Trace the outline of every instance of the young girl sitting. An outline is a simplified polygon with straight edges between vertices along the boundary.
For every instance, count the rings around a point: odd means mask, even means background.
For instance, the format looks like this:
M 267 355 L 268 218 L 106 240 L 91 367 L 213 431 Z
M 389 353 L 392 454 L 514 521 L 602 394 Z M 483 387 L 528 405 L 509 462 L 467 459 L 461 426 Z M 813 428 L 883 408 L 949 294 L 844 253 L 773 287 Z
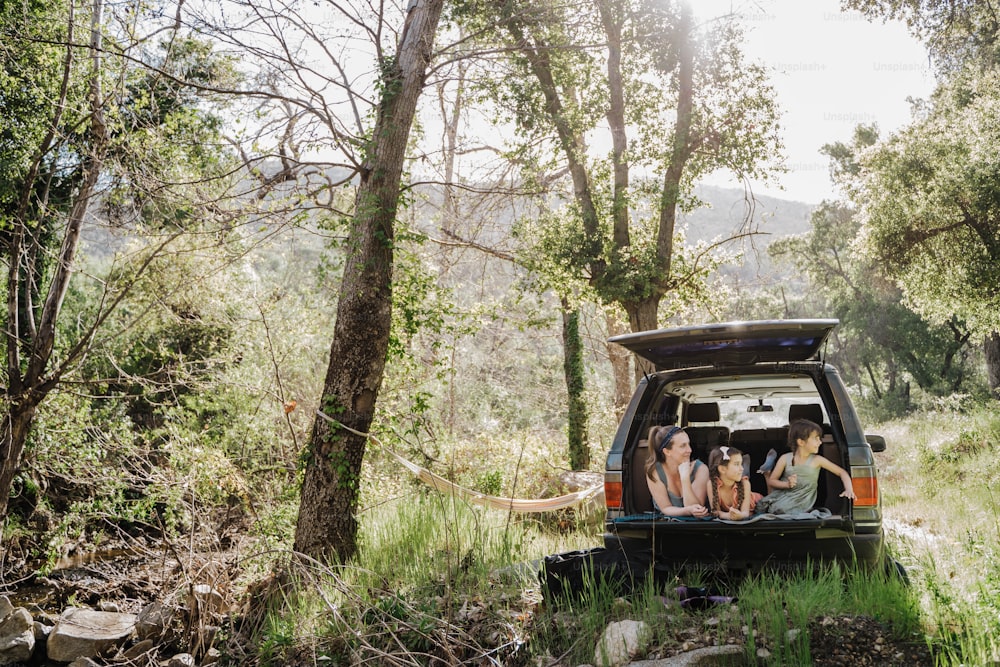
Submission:
M 710 454 L 708 464 L 710 475 L 708 487 L 708 497 L 710 510 L 713 515 L 719 518 L 734 520 L 746 519 L 753 514 L 756 504 L 763 497 L 760 493 L 752 492 L 750 482 L 743 469 L 743 453 L 736 448 L 725 446 L 714 448 Z
M 845 490 L 839 496 L 855 499 L 851 478 L 843 468 L 818 454 L 822 439 L 822 428 L 810 420 L 797 420 L 789 426 L 788 441 L 791 452 L 780 457 L 770 475 L 768 482 L 772 491 L 758 503 L 756 509 L 757 513 L 793 514 L 810 511 L 816 500 L 820 470 L 826 470 L 840 477 Z

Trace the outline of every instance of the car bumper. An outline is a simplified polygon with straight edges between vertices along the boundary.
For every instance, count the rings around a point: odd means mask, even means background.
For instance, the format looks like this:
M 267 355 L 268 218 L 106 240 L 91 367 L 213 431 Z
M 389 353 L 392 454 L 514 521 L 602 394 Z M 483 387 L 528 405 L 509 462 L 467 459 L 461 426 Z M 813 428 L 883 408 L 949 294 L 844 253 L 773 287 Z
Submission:
M 834 561 L 872 565 L 883 562 L 883 537 L 881 531 L 863 534 L 855 533 L 850 522 L 836 516 L 828 519 L 760 522 L 756 524 L 742 524 L 707 521 L 675 522 L 647 521 L 607 524 L 604 536 L 605 547 L 610 551 L 619 551 L 637 566 L 653 564 L 669 566 L 695 565 L 708 568 L 735 571 L 769 568 L 799 568 L 816 563 Z

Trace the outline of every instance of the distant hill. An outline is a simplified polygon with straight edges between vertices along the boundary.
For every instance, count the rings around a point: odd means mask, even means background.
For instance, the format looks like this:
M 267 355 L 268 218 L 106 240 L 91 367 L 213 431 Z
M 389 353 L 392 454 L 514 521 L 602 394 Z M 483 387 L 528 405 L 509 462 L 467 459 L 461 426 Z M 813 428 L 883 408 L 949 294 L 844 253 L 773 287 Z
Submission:
M 688 239 L 693 242 L 736 233 L 743 227 L 751 205 L 742 189 L 707 186 L 697 186 L 696 195 L 708 205 L 680 217 L 688 229 Z M 755 196 L 752 209 L 753 219 L 761 235 L 760 242 L 767 244 L 773 238 L 804 233 L 810 230 L 810 216 L 816 205 L 766 196 Z
M 811 230 L 810 217 L 816 205 L 766 196 L 755 196 L 753 203 L 747 201 L 746 193 L 741 189 L 710 186 L 697 186 L 695 193 L 707 205 L 679 217 L 680 223 L 686 227 L 688 244 L 738 235 L 741 231 L 756 230 L 752 236 L 735 243 L 731 248 L 743 250 L 746 262 L 738 269 L 726 269 L 727 274 L 736 274 L 742 282 L 755 282 L 762 278 L 769 280 L 779 279 L 784 272 L 773 267 L 767 252 L 767 247 L 778 238 L 806 233 Z
M 801 278 L 773 268 L 766 248 L 777 238 L 809 232 L 810 217 L 815 205 L 765 196 L 755 196 L 752 210 L 752 226 L 745 221 L 751 208 L 742 189 L 711 186 L 697 186 L 696 194 L 706 205 L 679 217 L 679 224 L 685 228 L 688 244 L 732 237 L 751 229 L 757 230 L 752 236 L 728 245 L 727 250 L 741 250 L 745 256 L 742 266 L 726 266 L 720 272 L 744 284 Z M 500 207 L 499 211 L 491 209 L 482 220 L 471 214 L 464 222 L 470 226 L 462 234 L 482 244 L 510 252 L 510 231 L 516 209 Z M 100 223 L 85 224 L 82 234 L 82 253 L 92 261 L 106 263 L 128 238 L 128 232 L 112 230 Z M 297 231 L 291 227 L 272 239 L 277 245 L 272 249 L 262 248 L 259 252 L 265 257 L 279 256 L 290 242 L 301 251 L 317 255 L 325 242 L 306 227 Z M 436 215 L 440 200 L 439 187 L 424 184 L 421 189 L 430 202 L 416 207 L 425 214 L 422 224 L 433 237 L 439 236 Z M 277 224 L 261 220 L 259 226 L 265 236 L 272 237 Z M 299 269 L 309 265 L 300 263 Z

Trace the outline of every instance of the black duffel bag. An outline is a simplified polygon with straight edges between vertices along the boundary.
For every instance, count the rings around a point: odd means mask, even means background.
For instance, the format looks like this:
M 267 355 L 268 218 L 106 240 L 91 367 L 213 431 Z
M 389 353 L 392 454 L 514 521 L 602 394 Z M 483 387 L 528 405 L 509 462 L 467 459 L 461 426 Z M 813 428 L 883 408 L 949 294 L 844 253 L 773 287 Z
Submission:
M 636 582 L 642 578 L 644 572 L 637 571 L 621 551 L 610 551 L 602 546 L 590 549 L 573 551 L 546 556 L 543 561 L 543 566 L 540 576 L 543 589 L 547 595 L 555 597 L 580 594 L 589 586 L 605 584 L 614 587 L 617 595 L 624 595 L 630 593 Z

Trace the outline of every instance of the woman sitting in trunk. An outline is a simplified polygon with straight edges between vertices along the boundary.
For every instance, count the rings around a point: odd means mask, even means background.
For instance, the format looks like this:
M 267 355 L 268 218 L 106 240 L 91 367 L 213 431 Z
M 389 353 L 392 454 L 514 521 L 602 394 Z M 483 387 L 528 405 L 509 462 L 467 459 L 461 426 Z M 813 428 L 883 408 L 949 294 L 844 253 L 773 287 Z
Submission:
M 648 440 L 649 454 L 645 468 L 648 485 L 656 511 L 667 516 L 688 516 L 700 518 L 707 516 L 709 512 L 705 505 L 709 473 L 708 469 L 700 460 L 691 461 L 691 448 L 689 436 L 678 426 L 654 426 L 649 433 Z

